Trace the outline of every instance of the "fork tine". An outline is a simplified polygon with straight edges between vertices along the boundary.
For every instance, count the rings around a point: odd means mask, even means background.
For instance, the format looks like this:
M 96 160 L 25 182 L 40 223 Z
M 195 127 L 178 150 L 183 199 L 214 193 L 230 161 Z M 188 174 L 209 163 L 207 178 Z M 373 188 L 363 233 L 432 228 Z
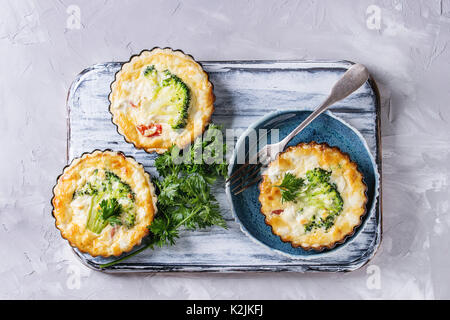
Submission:
M 259 176 L 249 183 L 233 194 L 236 195 L 237 195 L 241 193 L 250 187 L 255 184 L 263 178 L 260 176 Z
M 226 183 L 230 181 L 236 176 L 245 168 L 249 166 L 249 163 L 246 163 L 244 164 L 229 177 L 228 178 L 225 182 L 226 182 Z
M 250 158 L 250 151 L 253 150 L 257 150 L 257 147 L 259 143 L 262 138 L 268 136 L 267 131 L 261 136 L 259 136 L 257 141 L 250 146 L 249 146 L 248 150 L 245 155 L 245 159 Z M 258 161 L 259 158 L 261 153 L 263 150 L 261 149 L 253 155 L 252 160 L 245 164 L 246 165 L 250 164 L 250 162 L 257 161 Z M 242 169 L 240 168 L 239 170 L 234 173 L 233 174 L 233 175 L 228 178 L 226 182 L 227 182 L 236 174 Z M 256 165 L 259 162 L 255 162 Z
M 259 152 L 253 156 L 249 161 L 244 164 L 237 170 L 225 181 L 226 183 L 232 180 L 242 171 L 250 165 L 250 167 L 242 173 L 245 173 L 252 169 L 255 165 L 259 164 L 258 159 Z
M 245 178 L 245 181 L 243 178 L 243 181 L 232 189 L 232 193 L 240 188 L 247 182 L 251 179 L 253 178 L 260 172 L 261 166 L 259 166 L 259 168 Z
M 253 164 L 246 166 L 246 169 L 242 171 L 239 175 L 235 175 L 229 182 L 231 186 L 232 185 L 238 182 L 242 179 L 243 181 L 248 180 L 249 175 L 252 176 L 253 176 L 255 172 L 258 172 L 262 165 L 261 163 L 256 163 L 258 164 Z
M 231 184 L 232 184 L 236 183 L 239 179 L 243 178 L 252 173 L 255 169 L 256 167 L 257 169 L 262 165 L 259 163 L 255 163 L 257 164 L 245 164 L 244 166 L 244 170 L 240 170 L 242 168 L 240 168 L 237 170 L 241 172 L 237 172 L 240 174 L 234 174 L 233 172 L 233 176 L 229 178 L 226 182 L 228 182 Z

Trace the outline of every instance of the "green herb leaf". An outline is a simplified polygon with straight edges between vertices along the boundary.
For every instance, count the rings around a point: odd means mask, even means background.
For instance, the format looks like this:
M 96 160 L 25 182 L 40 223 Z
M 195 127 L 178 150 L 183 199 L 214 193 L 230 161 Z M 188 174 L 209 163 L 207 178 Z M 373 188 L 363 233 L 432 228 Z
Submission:
M 100 207 L 102 218 L 105 220 L 109 219 L 108 218 L 120 215 L 121 210 L 121 206 L 118 202 L 116 198 L 111 198 L 113 199 L 105 199 L 100 202 Z
M 174 245 L 180 233 L 181 228 L 192 230 L 199 228 L 204 228 L 216 225 L 220 227 L 227 228 L 226 223 L 221 214 L 219 205 L 211 190 L 211 186 L 218 178 L 227 176 L 227 165 L 225 160 L 226 146 L 221 140 L 212 137 L 216 136 L 213 131 L 220 128 L 210 123 L 203 140 L 198 138 L 187 150 L 181 150 L 174 146 L 155 160 L 155 166 L 161 179 L 152 179 L 158 195 L 158 214 L 148 228 L 150 232 L 149 242 L 147 246 L 113 262 L 101 265 L 102 268 L 114 265 L 148 248 L 161 247 L 167 245 Z M 209 156 L 204 158 L 204 149 Z M 216 161 L 210 162 L 212 156 Z
M 297 197 L 299 195 L 300 189 L 303 185 L 305 180 L 301 178 L 297 178 L 294 174 L 290 173 L 286 173 L 280 185 L 274 186 L 280 188 L 281 190 L 282 201 L 285 202 L 294 201 Z

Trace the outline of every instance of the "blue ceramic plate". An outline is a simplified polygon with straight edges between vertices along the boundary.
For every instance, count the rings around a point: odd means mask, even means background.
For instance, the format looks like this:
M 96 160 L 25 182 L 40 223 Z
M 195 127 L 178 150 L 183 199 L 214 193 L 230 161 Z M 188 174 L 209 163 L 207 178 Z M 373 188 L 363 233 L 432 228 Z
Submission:
M 375 161 L 366 142 L 360 133 L 354 128 L 340 119 L 328 112 L 321 115 L 291 141 L 288 146 L 296 145 L 302 142 L 309 142 L 326 143 L 331 146 L 337 147 L 342 151 L 349 154 L 352 161 L 356 162 L 368 188 L 367 193 L 368 199 L 365 215 L 361 224 L 353 235 L 347 238 L 343 244 L 338 245 L 332 249 L 319 252 L 312 250 L 307 251 L 301 248 L 293 248 L 290 243 L 283 242 L 278 236 L 273 234 L 270 227 L 265 223 L 263 214 L 260 212 L 259 193 L 258 185 L 255 185 L 236 196 L 231 194 L 230 185 L 226 186 L 227 195 L 231 203 L 233 213 L 243 232 L 258 242 L 277 252 L 295 258 L 307 258 L 312 256 L 323 255 L 341 248 L 357 238 L 367 219 L 374 213 L 379 184 L 379 176 Z M 248 150 L 250 132 L 256 131 L 257 139 L 264 135 L 264 131 L 258 131 L 262 129 L 267 129 L 267 143 L 271 143 L 271 129 L 279 129 L 279 140 L 283 139 L 287 135 L 311 113 L 310 111 L 280 111 L 268 115 L 256 123 L 250 126 L 239 139 L 236 145 L 234 153 L 230 162 L 229 175 L 238 169 L 240 165 L 236 165 L 238 150 Z

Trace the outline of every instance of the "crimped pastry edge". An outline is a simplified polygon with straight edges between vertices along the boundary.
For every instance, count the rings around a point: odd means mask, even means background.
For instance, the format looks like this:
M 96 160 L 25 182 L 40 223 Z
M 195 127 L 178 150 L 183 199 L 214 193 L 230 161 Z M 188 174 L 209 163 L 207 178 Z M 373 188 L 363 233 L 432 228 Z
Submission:
M 262 211 L 262 204 L 261 206 L 260 213 L 264 216 L 264 220 L 265 224 L 271 228 L 271 232 L 275 235 L 279 237 L 282 242 L 288 243 L 294 248 L 301 248 L 304 250 L 309 251 L 313 250 L 317 252 L 321 252 L 325 250 L 330 250 L 334 248 L 338 245 L 345 243 L 347 239 L 354 235 L 354 234 L 358 228 L 362 223 L 364 217 L 367 213 L 367 204 L 368 200 L 367 191 L 368 190 L 367 185 L 364 180 L 364 176 L 359 169 L 356 162 L 352 161 L 348 153 L 342 151 L 336 146 L 331 147 L 328 143 L 324 142 L 322 143 L 318 143 L 315 141 L 308 142 L 302 142 L 294 146 L 290 146 L 285 150 L 277 155 L 276 159 L 274 161 L 278 159 L 280 155 L 292 149 L 305 145 L 316 146 L 320 145 L 324 146 L 329 149 L 336 151 L 336 150 L 344 156 L 350 163 L 354 163 L 356 165 L 356 169 L 361 175 L 362 179 L 362 183 L 364 186 L 364 192 L 365 200 L 363 204 L 364 212 L 360 215 L 359 219 L 359 223 L 353 227 L 352 231 L 344 235 L 341 239 L 337 240 L 332 243 L 328 245 L 322 245 L 318 247 L 314 247 L 310 246 L 307 247 L 300 244 L 295 244 L 290 241 L 285 239 L 281 236 L 275 233 L 271 224 L 267 222 L 267 217 Z M 264 179 L 258 184 L 258 188 L 260 192 L 258 199 L 260 203 L 261 190 Z
M 203 134 L 206 128 L 210 122 L 213 114 L 215 110 L 214 106 L 215 98 L 214 91 L 214 87 L 213 83 L 209 80 L 209 74 L 204 70 L 203 66 L 199 61 L 195 60 L 193 56 L 189 54 L 184 53 L 181 49 L 173 49 L 170 47 L 165 47 L 163 48 L 156 46 L 151 49 L 144 49 L 139 53 L 131 56 L 128 61 L 124 62 L 119 70 L 115 73 L 114 78 L 110 85 L 110 92 L 108 96 L 108 100 L 109 104 L 108 109 L 111 115 L 111 121 L 116 128 L 117 133 L 118 133 L 124 138 L 125 142 L 132 144 L 135 148 L 144 150 L 148 153 L 152 153 L 155 152 L 159 154 L 162 154 L 169 149 L 163 148 L 147 148 L 137 143 L 132 140 L 124 133 L 122 129 L 115 121 L 115 114 L 111 110 L 112 101 L 111 100 L 112 93 L 116 83 L 118 75 L 121 73 L 125 65 L 132 62 L 133 59 L 137 59 L 145 52 L 152 52 L 156 50 L 169 50 L 176 54 L 181 54 L 189 58 L 193 61 L 199 65 L 202 70 L 206 75 L 207 81 L 211 86 L 211 90 L 209 99 L 211 111 L 209 117 L 201 124 L 202 128 L 196 136 L 194 132 L 190 132 L 191 140 L 183 143 L 179 147 L 183 148 L 190 144 L 194 142 L 196 138 Z
M 57 223 L 57 219 L 54 213 L 55 209 L 54 201 L 56 197 L 55 190 L 61 177 L 63 176 L 70 167 L 83 159 L 88 157 L 97 153 L 111 153 L 123 157 L 129 161 L 134 161 L 142 170 L 147 181 L 149 185 L 152 200 L 153 210 L 154 210 L 152 220 L 153 221 L 158 211 L 157 206 L 157 197 L 153 183 L 152 183 L 150 175 L 145 170 L 142 164 L 136 160 L 133 156 L 129 156 L 125 155 L 122 151 L 114 151 L 110 149 L 106 149 L 102 150 L 98 149 L 94 149 L 94 150 L 90 152 L 86 152 L 82 153 L 79 157 L 74 158 L 71 162 L 64 166 L 62 173 L 56 178 L 56 182 L 52 189 L 52 197 L 50 201 L 52 208 L 52 215 L 55 220 L 54 224 L 56 228 L 60 231 L 60 235 L 64 240 L 68 241 L 71 247 L 77 249 L 82 253 L 86 253 L 94 257 L 100 256 L 104 258 L 117 257 L 124 253 L 128 253 L 135 247 L 140 245 L 145 237 L 149 232 L 147 228 L 145 231 L 137 242 L 131 245 L 126 249 L 115 255 L 92 254 L 91 252 L 82 249 L 75 245 L 71 240 L 64 236 L 63 231 L 58 227 Z

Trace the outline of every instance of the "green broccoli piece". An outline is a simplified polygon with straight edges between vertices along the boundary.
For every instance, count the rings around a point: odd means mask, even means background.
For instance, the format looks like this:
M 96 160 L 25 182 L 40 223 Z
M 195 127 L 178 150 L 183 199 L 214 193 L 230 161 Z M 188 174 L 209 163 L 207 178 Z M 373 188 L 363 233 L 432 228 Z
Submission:
M 180 78 L 166 70 L 164 73 L 165 77 L 161 83 L 161 87 L 168 89 L 167 95 L 168 99 L 168 103 L 174 106 L 176 110 L 176 114 L 169 122 L 172 128 L 176 129 L 185 127 L 188 115 L 188 110 L 190 102 L 190 91 L 188 87 Z
M 321 214 L 326 213 L 326 217 L 322 218 L 315 214 L 304 227 L 306 233 L 318 228 L 323 228 L 327 231 L 333 226 L 337 216 L 343 211 L 343 200 L 338 190 L 336 185 L 330 182 L 331 171 L 327 171 L 321 168 L 316 168 L 306 172 L 306 182 L 303 178 L 298 178 L 291 173 L 287 173 L 284 177 L 281 184 L 276 186 L 281 189 L 282 201 L 291 201 L 295 202 L 299 205 L 301 210 L 307 207 L 314 207 L 317 213 Z
M 135 194 L 127 183 L 122 181 L 116 174 L 110 171 L 106 170 L 105 171 L 105 175 L 106 187 L 107 191 L 111 193 L 114 197 L 118 198 L 126 198 L 131 199 L 133 202 L 135 198 Z
M 164 110 L 165 114 L 171 115 L 173 117 L 169 120 L 169 124 L 175 129 L 182 128 L 186 126 L 190 101 L 190 91 L 187 85 L 177 76 L 173 74 L 168 70 L 163 71 L 161 75 L 152 64 L 151 65 L 146 67 L 143 73 L 145 77 L 151 81 L 154 87 L 153 96 L 150 98 L 159 102 L 160 107 Z
M 305 232 L 309 232 L 316 228 L 319 228 L 319 226 L 316 220 L 316 217 L 315 214 L 307 224 L 305 224 L 304 229 L 305 227 Z
M 309 183 L 304 200 L 308 206 L 313 206 L 323 213 L 324 210 L 327 214 L 325 218 L 321 218 L 317 219 L 315 215 L 305 226 L 305 231 L 308 232 L 317 228 L 323 228 L 327 231 L 333 226 L 337 216 L 343 211 L 343 200 L 337 189 L 336 185 L 330 182 L 331 171 L 327 171 L 320 168 L 316 168 L 312 170 L 309 170 L 306 174 Z
M 133 227 L 135 223 L 136 216 L 134 212 L 130 212 L 125 216 L 124 220 L 124 224 L 129 228 Z
M 115 197 L 110 199 L 103 199 L 99 204 L 99 208 L 92 214 L 93 207 L 91 207 L 91 211 L 87 223 L 86 228 L 97 234 L 101 232 L 106 226 L 109 222 L 112 225 L 119 225 L 122 223 L 118 217 L 122 210 L 121 206 Z
M 153 89 L 153 94 L 151 98 L 152 100 L 156 98 L 161 88 L 159 81 L 158 72 L 154 66 L 155 65 L 149 65 L 151 66 L 147 66 L 143 73 L 146 78 L 152 83 L 154 90 Z
M 91 204 L 86 225 L 86 229 L 98 234 L 109 224 L 113 225 L 113 226 L 122 224 L 122 221 L 120 220 L 120 216 L 123 210 L 121 206 L 118 202 L 116 198 L 106 199 L 101 200 L 101 196 L 94 196 L 91 200 Z
M 312 170 L 309 170 L 306 174 L 306 176 L 308 180 L 311 184 L 316 184 L 322 182 L 328 182 L 331 175 L 331 171 L 327 171 L 321 168 L 316 168 Z
M 154 65 L 149 65 L 151 66 L 147 66 L 143 73 L 145 77 L 155 82 L 155 84 L 157 83 L 158 79 L 157 77 L 158 73 Z
M 83 187 L 73 193 L 73 199 L 77 198 L 77 197 L 85 195 L 92 196 L 98 193 L 98 187 L 94 185 L 89 182 L 87 182 Z
M 109 222 L 112 226 L 126 224 L 128 227 L 134 225 L 134 218 L 130 217 L 132 208 L 134 208 L 133 204 L 135 200 L 135 194 L 129 185 L 113 172 L 108 170 L 104 170 L 104 176 L 102 179 L 97 175 L 99 170 L 95 170 L 93 174 L 96 178 L 92 181 L 87 183 L 73 193 L 73 198 L 80 196 L 91 196 L 91 202 L 86 225 L 86 228 L 92 232 L 99 233 L 106 227 Z M 123 206 L 118 202 L 122 199 Z M 125 217 L 122 216 L 127 213 Z

